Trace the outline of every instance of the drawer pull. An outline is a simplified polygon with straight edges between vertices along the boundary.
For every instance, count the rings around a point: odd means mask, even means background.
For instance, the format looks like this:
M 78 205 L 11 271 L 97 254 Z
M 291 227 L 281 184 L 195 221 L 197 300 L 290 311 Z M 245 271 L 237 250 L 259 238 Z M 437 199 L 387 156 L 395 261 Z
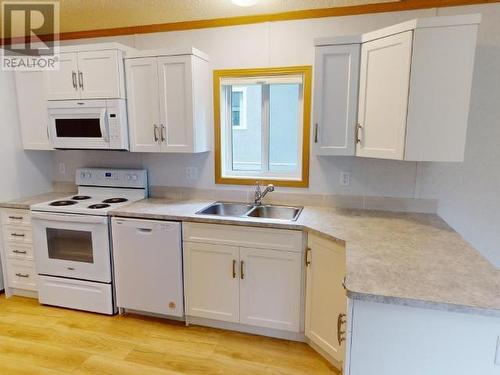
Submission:
M 9 219 L 14 220 L 23 220 L 23 217 L 21 216 L 9 216 Z
M 16 237 L 25 237 L 25 234 L 11 233 L 11 236 Z
M 29 274 L 16 273 L 15 275 L 18 277 L 27 278 L 29 278 Z
M 27 254 L 27 251 L 16 250 L 12 250 L 13 253 L 18 254 Z

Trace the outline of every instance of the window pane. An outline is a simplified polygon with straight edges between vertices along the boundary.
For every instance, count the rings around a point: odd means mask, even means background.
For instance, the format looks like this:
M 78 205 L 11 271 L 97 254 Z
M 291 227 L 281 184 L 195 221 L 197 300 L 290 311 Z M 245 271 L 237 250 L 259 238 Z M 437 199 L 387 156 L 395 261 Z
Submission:
M 272 84 L 270 87 L 270 152 L 269 158 L 270 162 L 269 170 L 273 172 L 291 172 L 299 170 L 299 157 L 298 153 L 299 145 L 299 132 L 300 120 L 299 115 L 300 111 L 299 104 L 300 84 Z
M 234 91 L 233 89 L 232 96 L 232 125 L 235 126 L 239 126 L 241 125 L 240 120 L 240 116 L 243 97 L 243 93 L 242 92 Z
M 238 118 L 239 124 L 244 123 L 247 125 L 237 129 L 232 129 L 232 157 L 233 163 L 232 167 L 234 171 L 258 171 L 262 170 L 261 150 L 262 124 L 262 85 L 253 84 L 252 85 L 236 86 L 232 86 L 232 97 L 234 100 L 236 94 L 240 99 L 240 107 L 246 107 L 245 111 L 240 110 Z M 233 120 L 234 122 L 234 111 L 232 111 Z M 247 116 L 243 119 L 239 116 Z

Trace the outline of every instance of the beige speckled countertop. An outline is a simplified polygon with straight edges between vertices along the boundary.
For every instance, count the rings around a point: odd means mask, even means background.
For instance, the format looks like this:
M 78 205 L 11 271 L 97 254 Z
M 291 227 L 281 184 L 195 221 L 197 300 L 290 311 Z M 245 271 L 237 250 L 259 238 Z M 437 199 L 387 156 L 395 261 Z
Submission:
M 299 219 L 293 223 L 268 220 L 195 215 L 197 211 L 214 202 L 206 200 L 174 201 L 162 199 L 147 199 L 111 212 L 114 216 L 241 225 L 303 230 L 331 239 L 345 241 L 347 253 L 347 291 L 351 298 L 486 315 L 500 316 L 500 273 L 460 236 L 436 215 L 386 212 L 382 211 L 352 210 L 316 207 L 305 207 Z
M 23 209 L 27 210 L 30 209 L 30 206 L 36 204 L 49 201 L 56 200 L 61 198 L 66 197 L 72 193 L 70 192 L 49 192 L 29 197 L 23 198 L 18 199 L 0 203 L 0 208 Z
M 146 199 L 110 212 L 110 215 L 137 218 L 214 223 L 302 230 L 330 239 L 346 242 L 347 255 L 347 278 L 346 287 L 351 298 L 494 316 L 500 317 L 500 273 L 458 234 L 436 215 L 341 209 L 321 207 L 305 207 L 297 222 L 195 215 L 197 211 L 211 204 L 214 200 L 199 200 L 177 201 L 162 199 Z M 43 194 L 0 204 L 4 208 L 27 209 L 34 204 L 59 198 L 69 195 L 63 192 Z

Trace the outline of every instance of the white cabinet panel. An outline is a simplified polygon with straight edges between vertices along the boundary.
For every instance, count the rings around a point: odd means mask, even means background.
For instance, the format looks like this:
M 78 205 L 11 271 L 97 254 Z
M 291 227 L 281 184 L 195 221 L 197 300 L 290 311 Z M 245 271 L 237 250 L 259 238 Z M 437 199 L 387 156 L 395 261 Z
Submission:
M 239 322 L 239 278 L 238 273 L 239 251 L 238 247 L 221 245 L 213 245 L 197 243 L 184 243 L 184 267 L 185 283 L 186 305 L 187 315 L 230 322 Z
M 359 72 L 360 44 L 350 45 L 316 46 L 315 71 L 314 116 L 313 138 L 315 153 L 319 155 L 355 155 L 355 142 L 354 138 L 357 114 Z
M 412 31 L 402 33 L 376 40 L 363 44 L 361 52 L 360 84 L 358 121 L 361 127 L 359 132 L 360 142 L 357 147 L 357 156 L 403 160 L 404 153 L 410 72 L 412 45 Z
M 81 92 L 81 99 L 96 99 L 117 98 L 121 97 L 120 87 L 122 79 L 119 67 L 119 54 L 117 50 L 106 50 L 102 51 L 90 51 L 78 53 L 78 62 L 79 74 L 78 81 Z
M 125 64 L 128 101 L 127 99 L 129 126 L 130 146 L 130 150 L 134 152 L 161 152 L 160 139 L 159 92 L 157 65 L 156 58 L 138 58 L 136 59 L 128 59 Z
M 308 255 L 306 301 L 306 336 L 314 343 L 338 362 L 344 362 L 345 342 L 347 333 L 339 334 L 339 331 L 347 331 L 346 317 L 347 307 L 347 297 L 342 283 L 346 273 L 346 261 L 345 248 L 337 243 L 310 235 Z
M 57 100 L 80 99 L 80 93 L 78 85 L 78 60 L 77 53 L 60 53 L 59 70 L 49 71 L 46 72 L 46 78 L 47 100 Z
M 160 89 L 160 103 L 161 133 L 162 147 L 165 152 L 190 152 L 193 148 L 193 102 L 192 75 L 191 56 L 174 56 L 172 57 L 164 57 L 158 58 L 158 73 Z
M 24 149 L 40 150 L 51 150 L 52 148 L 50 144 L 48 130 L 48 119 L 46 98 L 45 79 L 43 71 L 16 71 L 15 76 L 18 110 L 23 146 Z
M 302 260 L 302 255 L 298 253 L 287 252 L 262 249 L 240 248 L 240 322 L 245 324 L 296 332 L 300 330 Z

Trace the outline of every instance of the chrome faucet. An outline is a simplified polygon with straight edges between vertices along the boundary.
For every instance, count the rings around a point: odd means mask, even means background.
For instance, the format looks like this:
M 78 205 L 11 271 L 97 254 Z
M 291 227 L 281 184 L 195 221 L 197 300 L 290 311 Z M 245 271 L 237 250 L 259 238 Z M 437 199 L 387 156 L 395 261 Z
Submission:
M 255 199 L 254 201 L 255 205 L 260 205 L 262 204 L 262 200 L 268 193 L 272 192 L 276 189 L 275 188 L 273 184 L 269 184 L 264 190 L 265 191 L 261 191 L 261 185 L 259 181 L 256 182 L 255 193 Z

